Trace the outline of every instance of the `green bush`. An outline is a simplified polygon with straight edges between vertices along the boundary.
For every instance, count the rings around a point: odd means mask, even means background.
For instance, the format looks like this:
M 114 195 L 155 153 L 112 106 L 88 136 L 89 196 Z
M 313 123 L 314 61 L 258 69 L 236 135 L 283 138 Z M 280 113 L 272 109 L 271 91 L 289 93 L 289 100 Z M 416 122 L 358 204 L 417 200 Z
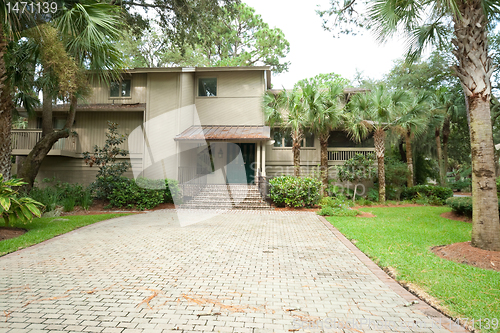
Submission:
M 379 197 L 378 188 L 369 188 L 368 191 L 366 198 L 367 199 L 373 202 L 377 202 L 379 201 Z
M 325 197 L 319 201 L 319 205 L 322 209 L 316 213 L 319 215 L 326 216 L 355 216 L 359 214 L 359 212 L 350 208 L 352 202 L 343 196 L 337 197 Z
M 404 188 L 407 181 L 408 169 L 407 164 L 403 162 L 392 157 L 386 157 L 385 160 L 385 172 L 386 194 L 387 200 L 400 200 L 400 195 Z
M 75 206 L 76 202 L 74 197 L 65 197 L 62 202 L 63 206 L 63 210 L 66 212 L 70 212 L 73 211 Z
M 31 222 L 34 216 L 40 217 L 41 213 L 40 209 L 43 208 L 43 205 L 29 197 L 21 197 L 17 191 L 11 188 L 21 186 L 27 184 L 20 179 L 12 178 L 12 179 L 4 181 L 3 175 L 0 172 L 0 218 L 3 218 L 6 226 L 18 220 L 25 222 Z
M 458 191 L 462 191 L 467 192 L 471 190 L 471 179 L 469 178 L 464 178 L 466 179 L 455 181 L 457 182 L 451 183 L 448 185 L 454 190 Z
M 451 207 L 453 212 L 457 213 L 457 214 L 469 217 L 472 217 L 473 208 L 472 205 L 472 198 L 470 197 L 451 197 L 446 200 L 446 204 Z M 500 200 L 499 202 L 499 212 L 500 210 Z
M 319 191 L 322 183 L 318 180 L 313 178 L 302 178 L 290 176 L 281 176 L 273 178 L 269 181 L 270 189 L 270 197 L 276 206 L 281 207 L 285 206 L 290 207 L 309 207 L 315 205 L 318 201 L 320 196 Z
M 120 180 L 114 183 L 114 188 L 112 193 L 108 198 L 110 206 L 114 207 L 123 208 L 121 207 L 132 208 L 135 206 L 138 210 L 151 209 L 164 202 L 164 188 L 156 189 L 151 187 L 149 188 L 140 187 L 142 186 L 155 184 L 156 180 L 139 179 L 136 181 L 123 177 Z
M 41 202 L 45 207 L 46 212 L 54 210 L 58 206 L 63 206 L 67 210 L 71 206 L 84 206 L 84 197 L 89 194 L 89 189 L 85 189 L 81 184 L 72 184 L 57 182 L 53 179 L 44 179 L 43 182 L 49 185 L 43 188 L 35 187 L 31 190 L 29 196 L 35 200 Z M 88 199 L 86 203 L 88 204 Z M 89 207 L 91 205 L 90 201 Z M 65 211 L 72 211 L 70 210 Z
M 443 204 L 445 200 L 453 196 L 453 190 L 447 187 L 436 186 L 422 185 L 418 185 L 413 187 L 404 189 L 401 194 L 401 199 L 406 200 L 413 200 L 417 199 L 428 198 L 435 201 L 438 200 Z
M 469 217 L 472 217 L 472 198 L 470 197 L 451 197 L 446 200 L 446 204 L 451 207 L 453 212 L 457 213 L 457 214 Z

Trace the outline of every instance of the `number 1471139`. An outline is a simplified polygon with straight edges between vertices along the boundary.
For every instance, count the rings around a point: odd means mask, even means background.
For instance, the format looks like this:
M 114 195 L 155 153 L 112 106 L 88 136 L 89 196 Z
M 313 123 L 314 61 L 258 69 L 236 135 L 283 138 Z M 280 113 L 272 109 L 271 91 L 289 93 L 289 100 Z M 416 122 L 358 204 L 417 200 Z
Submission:
M 22 14 L 26 13 L 41 14 L 56 13 L 58 9 L 58 4 L 55 2 L 25 2 L 22 1 L 18 2 L 7 2 L 6 5 L 8 13 Z

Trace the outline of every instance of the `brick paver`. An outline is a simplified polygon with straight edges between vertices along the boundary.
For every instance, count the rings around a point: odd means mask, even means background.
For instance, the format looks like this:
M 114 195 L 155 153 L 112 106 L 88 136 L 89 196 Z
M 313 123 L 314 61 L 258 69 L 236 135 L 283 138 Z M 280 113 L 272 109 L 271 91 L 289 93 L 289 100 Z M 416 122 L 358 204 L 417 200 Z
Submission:
M 349 248 L 313 213 L 296 214 L 276 212 L 230 212 L 213 217 L 206 221 L 180 228 L 174 211 L 166 210 L 114 219 L 89 226 L 30 248 L 0 258 L 0 332 L 115 332 L 119 333 L 136 332 L 342 332 L 450 332 L 435 320 L 444 320 L 420 306 L 405 306 L 409 303 L 377 273 Z

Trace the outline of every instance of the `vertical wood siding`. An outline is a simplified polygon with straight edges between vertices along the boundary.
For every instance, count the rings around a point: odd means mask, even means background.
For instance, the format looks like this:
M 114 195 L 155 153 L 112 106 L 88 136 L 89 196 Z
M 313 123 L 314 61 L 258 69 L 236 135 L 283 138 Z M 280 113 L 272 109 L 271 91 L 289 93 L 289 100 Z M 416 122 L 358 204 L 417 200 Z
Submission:
M 131 79 L 131 98 L 110 98 L 109 94 L 110 90 L 109 85 L 103 82 L 99 83 L 95 82 L 91 90 L 91 95 L 79 102 L 82 104 L 111 104 L 114 100 L 114 104 L 125 104 L 146 103 L 147 74 L 131 74 L 133 75 L 124 76 L 124 79 Z

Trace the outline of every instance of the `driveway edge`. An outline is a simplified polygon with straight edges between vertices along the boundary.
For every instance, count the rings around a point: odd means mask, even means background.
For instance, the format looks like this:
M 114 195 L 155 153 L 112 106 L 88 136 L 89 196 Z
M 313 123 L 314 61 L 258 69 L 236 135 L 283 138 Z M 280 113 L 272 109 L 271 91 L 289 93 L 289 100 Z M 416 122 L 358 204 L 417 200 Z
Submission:
M 449 317 L 434 308 L 425 301 L 416 296 L 406 289 L 390 276 L 381 268 L 376 264 L 365 254 L 350 241 L 324 217 L 318 215 L 323 224 L 364 264 L 372 273 L 396 293 L 410 303 L 413 301 L 417 301 L 420 303 L 410 306 L 414 309 L 419 310 L 430 317 L 436 322 L 451 332 L 464 333 L 470 333 L 470 331 L 458 325 Z

